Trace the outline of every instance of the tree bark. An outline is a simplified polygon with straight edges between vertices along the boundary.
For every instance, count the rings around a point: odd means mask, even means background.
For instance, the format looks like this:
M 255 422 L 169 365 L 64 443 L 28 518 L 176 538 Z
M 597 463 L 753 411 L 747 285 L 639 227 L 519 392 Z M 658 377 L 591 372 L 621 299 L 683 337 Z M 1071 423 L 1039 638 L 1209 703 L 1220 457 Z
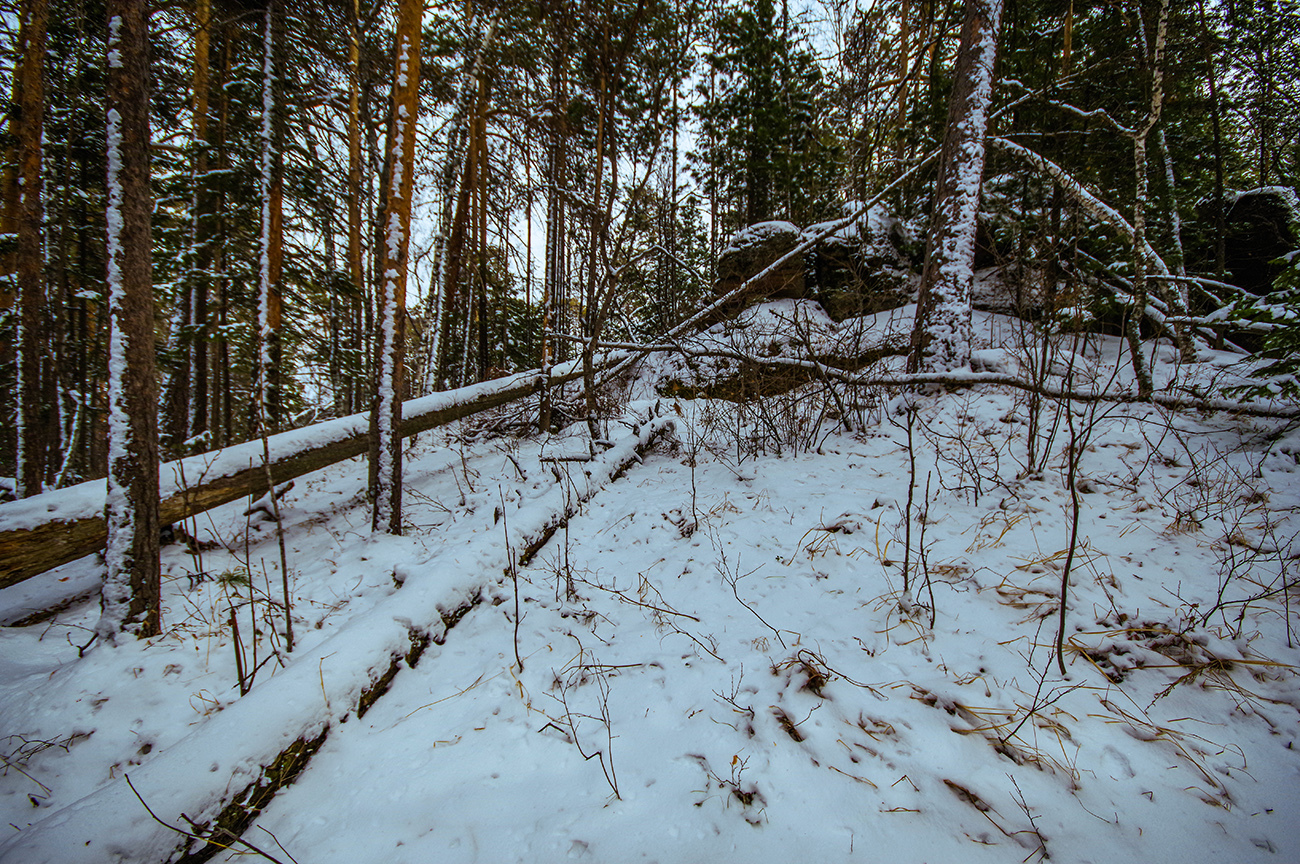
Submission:
M 371 485 L 374 504 L 372 529 L 393 534 L 401 534 L 401 486 L 402 476 L 400 434 L 404 377 L 404 334 L 409 240 L 420 79 L 420 46 L 423 11 L 422 0 L 401 0 L 397 24 L 390 138 L 387 147 L 391 166 L 383 218 L 384 240 L 381 245 L 377 327 L 376 331 L 375 396 L 372 416 Z
M 18 174 L 16 217 L 17 240 L 16 273 L 19 290 L 18 381 L 17 493 L 20 498 L 36 494 L 43 490 L 51 460 L 51 413 L 56 409 L 51 398 L 53 370 L 49 353 L 49 306 L 46 295 L 43 241 L 42 148 L 48 9 L 46 0 L 24 0 L 21 27 L 22 56 L 13 122 L 17 140 Z
M 1226 206 L 1224 198 L 1224 165 L 1218 89 L 1218 76 L 1215 65 L 1213 48 L 1210 43 L 1211 35 L 1205 16 L 1204 0 L 1198 0 L 1197 9 L 1202 49 L 1205 59 L 1214 149 L 1215 277 L 1220 280 L 1224 279 L 1226 267 Z
M 110 326 L 109 387 L 109 468 L 104 519 L 107 527 L 106 571 L 97 635 L 113 642 L 124 631 L 142 638 L 160 633 L 160 588 L 157 399 L 154 364 L 150 228 L 148 10 L 145 0 L 108 0 L 107 83 L 107 237 Z
M 939 159 L 939 171 L 924 270 L 919 291 L 912 352 L 908 363 L 909 371 L 941 372 L 969 365 L 971 330 L 971 294 L 978 208 L 985 157 L 984 140 L 992 91 L 1002 0 L 966 0 L 966 20 L 958 53 L 954 87 L 950 99 L 947 126 Z
M 278 427 L 283 419 L 283 403 L 281 362 L 283 235 L 283 132 L 280 114 L 277 61 L 280 13 L 277 0 L 270 0 L 265 11 L 263 41 L 263 94 L 261 132 L 262 144 L 260 186 L 262 214 L 260 249 L 258 400 L 255 422 L 259 433 Z
M 207 432 L 209 423 L 208 406 L 208 315 L 213 249 L 216 200 L 207 174 L 211 164 L 209 150 L 215 143 L 211 137 L 210 111 L 212 18 L 210 0 L 197 0 L 196 17 L 194 87 L 194 136 L 195 140 L 193 209 L 192 238 L 194 262 L 192 311 L 193 331 L 191 339 L 190 370 L 193 386 L 188 412 L 188 435 L 195 435 Z
M 349 166 L 347 203 L 348 215 L 348 269 L 352 290 L 345 305 L 343 345 L 348 360 L 345 390 L 342 401 L 343 413 L 353 413 L 357 408 L 356 377 L 360 370 L 357 358 L 360 347 L 358 339 L 362 299 L 364 295 L 364 280 L 361 238 L 362 234 L 361 199 L 362 173 L 359 94 L 360 82 L 360 37 L 359 0 L 353 0 L 351 7 L 349 51 L 349 93 L 348 138 Z

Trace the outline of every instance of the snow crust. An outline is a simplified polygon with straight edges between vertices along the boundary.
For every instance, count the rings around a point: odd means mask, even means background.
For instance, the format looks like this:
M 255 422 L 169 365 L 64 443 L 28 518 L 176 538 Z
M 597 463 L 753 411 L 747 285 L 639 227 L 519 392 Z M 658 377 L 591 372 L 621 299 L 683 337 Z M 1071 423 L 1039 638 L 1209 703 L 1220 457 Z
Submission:
M 501 579 L 514 553 L 490 532 L 464 543 L 448 543 L 431 555 L 387 565 L 401 586 L 331 637 L 295 654 L 274 679 L 274 686 L 257 688 L 166 749 L 165 753 L 59 810 L 0 847 L 0 861 L 51 862 L 97 862 L 120 857 L 143 861 L 166 860 L 177 846 L 177 835 L 158 825 L 137 800 L 162 802 L 200 823 L 215 819 L 219 811 L 214 805 L 230 790 L 239 790 L 259 779 L 260 767 L 270 764 L 297 739 L 312 740 L 327 729 L 346 722 L 362 691 L 371 686 L 390 658 L 406 654 L 414 631 L 440 642 L 446 632 L 443 618 Z M 611 448 L 574 479 L 587 489 L 556 483 L 532 500 L 516 502 L 517 510 L 509 516 L 517 531 L 527 536 L 555 526 L 571 500 L 590 498 L 639 447 L 673 427 L 673 420 L 660 418 L 649 422 Z
M 851 201 L 843 205 L 840 219 L 812 224 L 802 231 L 804 239 L 819 237 L 825 232 L 831 231 L 819 241 L 829 245 L 853 248 L 864 245 L 874 251 L 893 250 L 890 235 L 897 232 L 907 238 L 909 233 L 903 223 L 881 202 L 865 208 L 863 202 Z M 858 219 L 843 224 L 843 219 L 851 217 L 859 212 Z

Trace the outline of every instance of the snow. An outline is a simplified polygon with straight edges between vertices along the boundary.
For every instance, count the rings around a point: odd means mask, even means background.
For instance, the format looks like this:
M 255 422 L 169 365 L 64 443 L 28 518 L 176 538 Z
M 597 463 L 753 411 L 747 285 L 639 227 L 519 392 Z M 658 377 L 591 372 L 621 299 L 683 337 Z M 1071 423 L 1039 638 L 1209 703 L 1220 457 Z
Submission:
M 722 250 L 721 255 L 733 253 L 747 247 L 761 243 L 771 237 L 784 235 L 798 237 L 802 233 L 799 228 L 792 223 L 778 220 L 758 223 L 743 228 L 735 233 L 728 241 L 726 247 Z
M 897 256 L 890 235 L 897 234 L 905 238 L 907 234 L 905 226 L 891 214 L 888 207 L 879 203 L 867 207 L 863 202 L 851 201 L 842 206 L 841 219 L 813 224 L 803 231 L 803 240 L 813 239 L 831 246 L 855 248 L 865 245 L 871 254 Z M 845 224 L 844 219 L 852 220 Z
M 1231 196 L 1231 203 L 1234 205 L 1244 197 L 1251 196 L 1277 196 L 1287 208 L 1290 215 L 1290 219 L 1293 224 L 1300 223 L 1300 197 L 1295 188 L 1288 186 L 1266 186 L 1240 191 Z
M 1094 427 L 1080 462 L 1081 539 L 1071 578 L 1065 678 L 1056 671 L 1052 646 L 1071 499 L 1063 478 L 1069 431 L 1046 402 L 1038 431 L 1042 465 L 1027 466 L 1029 404 L 1024 395 L 994 387 L 904 399 L 881 393 L 873 420 L 853 434 L 825 426 L 810 446 L 751 448 L 737 431 L 736 405 L 653 397 L 658 371 L 647 363 L 626 419 L 637 430 L 654 405 L 677 422 L 674 436 L 597 493 L 513 580 L 503 576 L 522 536 L 620 454 L 593 463 L 541 461 L 559 449 L 549 440 L 494 436 L 482 420 L 422 437 L 405 458 L 406 536 L 370 535 L 364 462 L 355 459 L 305 477 L 283 498 L 299 645 L 283 669 L 270 659 L 241 698 L 227 616 L 236 607 L 247 655 L 272 656 L 282 624 L 264 594 L 278 559 L 272 526 L 248 523 L 240 501 L 187 524 L 204 545 L 201 560 L 175 545 L 164 549 L 164 636 L 78 655 L 97 610 L 86 600 L 35 626 L 0 628 L 0 725 L 9 769 L 0 779 L 0 811 L 11 828 L 0 861 L 159 860 L 179 839 L 151 820 L 122 775 L 164 821 L 204 817 L 211 797 L 242 786 L 267 754 L 330 723 L 330 736 L 296 783 L 278 794 L 244 836 L 276 855 L 278 842 L 300 862 L 413 861 L 902 861 L 1197 861 L 1300 861 L 1300 693 L 1296 686 L 1295 612 L 1285 592 L 1244 601 L 1293 578 L 1300 446 L 1278 421 L 1168 411 L 1148 405 L 1075 406 L 1075 428 Z M 1121 339 L 1062 338 L 1052 372 L 1122 388 L 1133 382 Z M 364 659 L 406 653 L 412 627 L 440 637 L 362 718 L 345 708 L 371 680 Z M 1021 362 L 1015 321 L 976 313 L 974 354 L 987 369 Z M 1205 386 L 1210 377 L 1238 374 L 1213 362 L 1179 366 L 1176 350 L 1147 345 L 1158 386 Z M 933 595 L 914 569 L 909 600 L 901 591 L 909 476 L 906 405 L 916 406 L 911 567 L 925 554 Z M 784 300 L 753 311 L 743 322 L 754 333 L 806 308 Z M 486 599 L 448 631 L 440 617 L 479 589 Z M 830 409 L 802 390 L 791 429 Z M 808 329 L 834 339 L 836 325 L 809 317 Z
M 106 113 L 107 200 L 105 217 L 106 223 L 107 286 L 109 318 L 109 345 L 107 362 L 108 398 L 109 407 L 107 441 L 109 474 L 105 482 L 104 514 L 107 530 L 105 554 L 106 575 L 102 595 L 102 615 L 94 629 L 108 642 L 121 630 L 128 612 L 130 593 L 129 557 L 134 529 L 135 513 L 129 502 L 126 487 L 130 480 L 123 463 L 129 466 L 132 433 L 126 401 L 128 338 L 121 325 L 125 298 L 122 270 L 124 215 L 124 193 L 121 176 L 122 171 L 123 119 L 116 107 L 110 107 Z M 110 22 L 110 46 L 119 43 L 120 18 Z M 120 66 L 120 58 L 115 62 L 113 55 L 117 49 L 110 49 L 110 66 Z
M 120 48 L 122 19 L 116 15 L 111 17 L 108 23 L 107 61 L 109 68 L 122 68 L 122 64 Z

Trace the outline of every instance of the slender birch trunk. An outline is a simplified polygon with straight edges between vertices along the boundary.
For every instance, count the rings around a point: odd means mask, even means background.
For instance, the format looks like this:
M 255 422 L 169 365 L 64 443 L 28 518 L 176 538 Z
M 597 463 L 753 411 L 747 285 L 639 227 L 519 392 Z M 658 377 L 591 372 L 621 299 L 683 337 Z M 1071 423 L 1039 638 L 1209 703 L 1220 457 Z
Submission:
M 263 434 L 282 422 L 281 351 L 282 307 L 281 292 L 283 249 L 283 175 L 282 138 L 278 116 L 276 46 L 279 13 L 277 0 L 270 0 L 264 14 L 262 85 L 261 159 L 259 185 L 261 205 L 258 367 L 258 401 L 255 421 L 258 432 Z
M 1149 138 L 1161 119 L 1164 98 L 1163 83 L 1163 65 L 1167 38 L 1168 0 L 1161 0 L 1154 45 L 1148 52 L 1146 29 L 1142 16 L 1141 1 L 1137 0 L 1136 9 L 1139 42 L 1143 54 L 1149 56 L 1151 87 L 1150 102 L 1146 117 L 1132 130 L 1135 191 L 1133 223 L 1134 243 L 1133 308 L 1125 323 L 1125 336 L 1129 346 L 1139 394 L 1143 398 L 1149 398 L 1154 391 L 1154 384 L 1148 363 L 1141 349 L 1140 323 L 1144 316 L 1148 297 L 1146 242 L 1146 210 L 1148 195 L 1147 147 Z M 1181 319 L 1187 315 L 1186 286 L 1175 284 L 1163 291 L 1170 312 Z M 1174 340 L 1185 360 L 1195 359 L 1196 351 L 1183 324 L 1174 326 Z

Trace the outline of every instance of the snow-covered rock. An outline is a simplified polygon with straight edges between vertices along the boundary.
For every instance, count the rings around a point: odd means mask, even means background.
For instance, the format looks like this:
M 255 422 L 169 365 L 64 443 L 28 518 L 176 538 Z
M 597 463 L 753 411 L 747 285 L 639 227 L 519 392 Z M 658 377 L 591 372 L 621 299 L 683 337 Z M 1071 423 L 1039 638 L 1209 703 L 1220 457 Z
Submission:
M 748 226 L 731 237 L 726 247 L 721 250 L 717 264 L 718 276 L 715 291 L 719 297 L 736 290 L 748 279 L 760 273 L 797 246 L 803 237 L 799 228 L 790 222 L 772 221 Z M 797 299 L 806 297 L 805 264 L 803 256 L 796 254 L 760 282 L 756 292 L 763 297 L 785 297 Z
M 1212 265 L 1215 257 L 1215 220 L 1221 209 L 1225 222 L 1225 262 L 1230 281 L 1255 294 L 1266 294 L 1281 271 L 1275 260 L 1300 246 L 1300 198 L 1294 188 L 1286 186 L 1272 186 L 1252 189 L 1228 195 L 1218 204 L 1210 197 L 1198 202 L 1193 234 L 1188 245 L 1192 262 L 1205 266 Z
M 831 317 L 837 321 L 900 306 L 907 302 L 912 288 L 911 264 L 902 250 L 910 239 L 904 225 L 878 205 L 869 209 L 858 219 L 838 229 L 818 242 L 809 257 L 810 278 L 816 289 L 816 297 Z M 811 225 L 804 232 L 805 238 L 815 238 L 836 224 L 828 222 Z M 862 208 L 858 201 L 844 204 L 844 217 Z

